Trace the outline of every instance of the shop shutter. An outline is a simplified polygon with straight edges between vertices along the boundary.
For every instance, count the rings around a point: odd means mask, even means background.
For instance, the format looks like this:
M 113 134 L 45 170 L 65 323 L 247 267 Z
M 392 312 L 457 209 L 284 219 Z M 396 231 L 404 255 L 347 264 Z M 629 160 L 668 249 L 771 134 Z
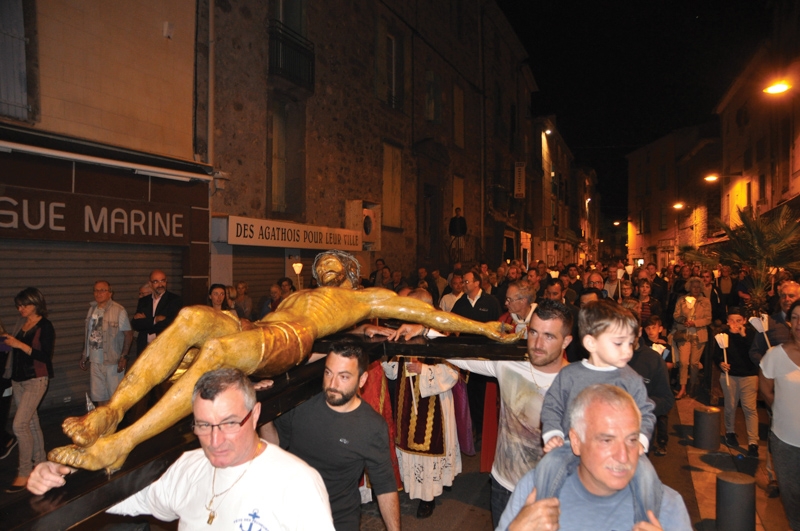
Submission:
M 136 309 L 139 287 L 148 281 L 152 269 L 161 269 L 167 274 L 169 291 L 180 294 L 182 281 L 182 248 L 175 247 L 93 243 L 51 242 L 0 240 L 0 318 L 7 329 L 12 330 L 19 316 L 14 306 L 13 297 L 21 290 L 29 286 L 39 288 L 45 297 L 50 318 L 56 331 L 56 342 L 53 362 L 55 374 L 40 409 L 49 409 L 72 405 L 77 401 L 83 401 L 89 386 L 89 374 L 80 370 L 78 362 L 84 343 L 85 316 L 93 299 L 92 291 L 94 282 L 102 279 L 110 282 L 115 293 L 114 300 L 123 305 L 131 318 Z

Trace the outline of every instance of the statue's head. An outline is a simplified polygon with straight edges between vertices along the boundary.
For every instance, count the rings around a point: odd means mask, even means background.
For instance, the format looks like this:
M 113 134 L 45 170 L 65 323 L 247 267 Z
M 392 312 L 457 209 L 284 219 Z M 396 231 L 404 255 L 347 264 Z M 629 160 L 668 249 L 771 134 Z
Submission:
M 329 250 L 317 255 L 312 267 L 312 273 L 319 286 L 326 287 L 341 287 L 354 288 L 358 287 L 360 278 L 360 265 L 357 259 L 349 253 L 337 250 Z

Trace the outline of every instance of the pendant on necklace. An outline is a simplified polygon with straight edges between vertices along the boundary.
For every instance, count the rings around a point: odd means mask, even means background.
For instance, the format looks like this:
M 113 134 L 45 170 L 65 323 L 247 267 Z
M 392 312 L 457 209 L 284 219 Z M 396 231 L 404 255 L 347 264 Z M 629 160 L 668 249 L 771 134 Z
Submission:
M 207 524 L 210 525 L 212 524 L 214 520 L 216 515 L 215 510 L 214 512 L 213 510 L 209 512 L 208 521 L 207 519 Z

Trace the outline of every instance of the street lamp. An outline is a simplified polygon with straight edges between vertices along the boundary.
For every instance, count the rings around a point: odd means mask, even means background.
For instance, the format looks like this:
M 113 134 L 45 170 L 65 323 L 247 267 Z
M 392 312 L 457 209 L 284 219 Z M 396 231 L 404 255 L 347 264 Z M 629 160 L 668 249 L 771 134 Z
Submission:
M 717 174 L 712 174 L 714 173 L 707 175 L 703 179 L 707 182 L 716 182 L 718 179 L 719 178 Z
M 771 95 L 784 93 L 791 89 L 792 85 L 785 80 L 780 80 L 763 89 L 763 92 Z
M 679 223 L 678 216 L 676 213 L 675 222 L 675 229 L 674 246 L 673 261 L 677 262 L 679 246 L 678 240 L 679 234 Z M 673 204 L 673 209 L 679 211 L 685 208 L 685 204 L 681 201 L 679 201 Z
M 614 221 L 613 224 L 615 226 L 619 226 L 620 224 L 620 222 L 618 221 Z

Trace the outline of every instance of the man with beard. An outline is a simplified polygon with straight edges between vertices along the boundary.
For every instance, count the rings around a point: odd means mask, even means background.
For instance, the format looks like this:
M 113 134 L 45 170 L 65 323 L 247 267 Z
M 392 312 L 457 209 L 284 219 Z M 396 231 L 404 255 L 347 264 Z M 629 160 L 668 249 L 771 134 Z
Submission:
M 167 290 L 167 276 L 162 270 L 153 270 L 150 275 L 149 281 L 152 293 L 139 299 L 136 312 L 131 323 L 132 328 L 139 332 L 137 340 L 137 350 L 140 355 L 151 342 L 173 322 L 183 305 L 181 297 Z
M 332 346 L 326 360 L 323 382 L 323 393 L 296 407 L 262 428 L 261 434 L 270 442 L 278 444 L 316 469 L 322 477 L 329 495 L 335 530 L 340 531 L 359 531 L 361 499 L 358 486 L 361 475 L 366 467 L 387 531 L 400 531 L 400 521 L 398 489 L 393 470 L 389 450 L 388 428 L 384 419 L 359 397 L 358 391 L 367 381 L 368 356 L 358 346 L 340 344 Z
M 505 361 L 449 360 L 452 364 L 475 373 L 498 378 L 501 400 L 496 451 L 491 473 L 492 492 L 491 499 L 493 524 L 495 528 L 516 484 L 526 472 L 536 466 L 543 455 L 540 415 L 545 394 L 559 371 L 567 363 L 562 354 L 572 340 L 572 315 L 566 307 L 558 301 L 544 300 L 535 309 L 528 326 L 527 342 L 529 361 Z

